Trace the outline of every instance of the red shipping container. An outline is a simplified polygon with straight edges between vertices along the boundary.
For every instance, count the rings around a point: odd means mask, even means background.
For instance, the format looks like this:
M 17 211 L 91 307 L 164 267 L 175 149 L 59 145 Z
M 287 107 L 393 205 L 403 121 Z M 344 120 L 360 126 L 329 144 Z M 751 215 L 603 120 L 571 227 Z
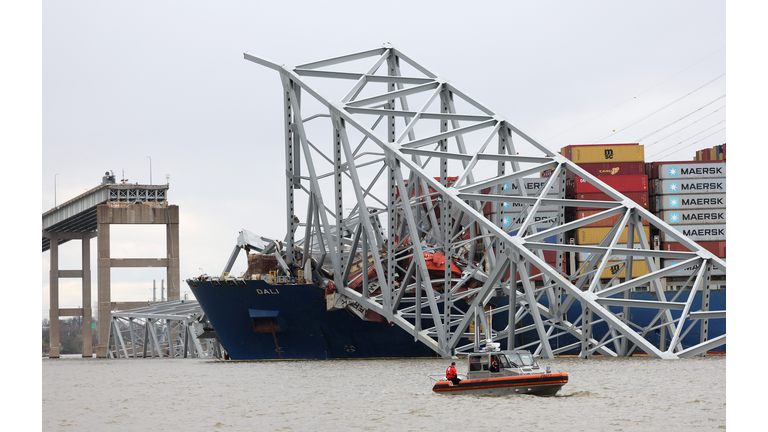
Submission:
M 605 210 L 578 210 L 574 212 L 570 212 L 566 214 L 566 221 L 570 222 L 571 221 L 581 219 L 601 212 Z M 603 219 L 599 221 L 591 223 L 587 225 L 583 226 L 583 228 L 601 227 L 610 227 L 614 226 L 623 215 L 617 215 L 607 218 Z M 645 227 L 649 225 L 649 221 L 642 219 L 642 223 Z
M 726 258 L 726 241 L 704 241 L 696 243 L 719 258 Z M 661 244 L 661 249 L 667 251 L 690 252 L 688 248 L 677 242 L 665 242 Z
M 649 205 L 649 196 L 648 192 L 627 192 L 621 194 L 641 205 L 644 208 L 648 209 Z M 582 200 L 615 201 L 606 194 L 602 193 L 590 193 L 586 194 L 576 194 L 573 198 L 580 200 Z M 595 207 L 577 207 L 576 211 L 600 209 Z
M 648 177 L 644 174 L 640 175 L 628 175 L 606 176 L 597 176 L 598 180 L 606 184 L 619 192 L 639 192 L 648 191 Z M 577 175 L 574 181 L 574 190 L 576 194 L 601 193 L 599 189 Z
M 531 265 L 531 268 L 529 276 L 536 275 L 540 274 L 541 272 L 535 265 Z M 545 251 L 545 258 L 547 258 L 547 262 L 551 267 L 556 268 L 556 258 L 553 258 L 551 263 L 547 257 L 547 252 L 551 252 L 554 253 L 554 251 Z M 567 261 L 564 256 L 562 266 L 563 264 L 563 272 L 565 272 L 567 267 Z M 537 276 L 532 279 L 534 281 L 543 281 L 543 276 Z M 517 278 L 520 279 L 520 272 L 517 273 Z M 507 278 L 509 278 L 509 271 L 507 271 Z

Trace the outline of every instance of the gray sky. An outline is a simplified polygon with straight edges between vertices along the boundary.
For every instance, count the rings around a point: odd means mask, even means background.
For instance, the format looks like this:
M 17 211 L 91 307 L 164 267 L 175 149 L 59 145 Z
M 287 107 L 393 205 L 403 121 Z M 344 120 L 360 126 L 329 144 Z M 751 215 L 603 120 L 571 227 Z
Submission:
M 241 228 L 275 238 L 284 237 L 281 86 L 276 72 L 244 60 L 242 52 L 293 65 L 374 48 L 389 42 L 555 150 L 567 144 L 637 142 L 646 145 L 646 160 L 690 160 L 696 150 L 725 143 L 726 6 L 724 1 L 577 2 L 397 1 L 381 2 L 339 1 L 247 2 L 133 2 L 129 4 L 98 2 L 42 2 L 42 93 L 41 212 L 98 185 L 104 172 L 111 169 L 119 179 L 146 184 L 158 184 L 170 177 L 169 203 L 180 206 L 181 279 L 205 273 L 220 274 Z M 156 257 L 164 254 L 164 235 L 145 226 L 114 229 L 112 254 L 116 257 Z M 152 280 L 165 279 L 164 269 L 113 270 L 113 301 L 151 299 Z M 79 281 L 62 280 L 60 307 L 80 307 Z M 79 243 L 73 241 L 62 247 L 62 269 L 79 269 Z M 48 316 L 48 253 L 41 254 L 41 313 Z M 96 302 L 95 238 L 93 242 L 93 298 Z M 686 129 L 664 140 L 660 139 L 691 123 Z M 242 257 L 234 272 L 245 270 Z

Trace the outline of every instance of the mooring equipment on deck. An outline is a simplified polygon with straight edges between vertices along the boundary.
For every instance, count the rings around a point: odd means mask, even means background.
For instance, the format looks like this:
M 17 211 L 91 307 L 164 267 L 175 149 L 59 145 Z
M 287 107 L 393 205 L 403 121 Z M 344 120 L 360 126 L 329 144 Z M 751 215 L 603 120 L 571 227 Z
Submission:
M 709 319 L 725 319 L 725 311 L 709 311 L 710 272 L 715 268 L 725 273 L 726 263 L 565 157 L 549 149 L 505 118 L 387 43 L 380 48 L 291 67 L 245 53 L 245 59 L 278 71 L 282 83 L 285 147 L 286 226 L 285 263 L 291 271 L 305 268 L 308 260 L 326 264 L 335 295 L 375 312 L 406 331 L 444 357 L 472 351 L 476 346 L 459 344 L 466 338 L 481 339 L 468 329 L 485 329 L 483 339 L 505 340 L 511 348 L 516 334 L 526 333 L 537 341 L 526 346 L 538 356 L 550 358 L 575 346 L 553 348 L 549 341 L 564 333 L 576 337 L 581 355 L 626 356 L 640 350 L 656 358 L 670 359 L 695 356 L 725 343 L 725 335 L 709 340 L 707 330 Z M 597 246 L 574 245 L 565 237 L 568 231 L 610 218 L 617 220 Z M 565 199 L 566 178 L 578 176 L 610 197 L 604 201 Z M 350 268 L 366 256 L 381 291 L 350 289 Z M 643 219 L 690 250 L 677 252 L 655 250 L 643 227 Z M 666 298 L 662 279 L 688 267 L 697 269 L 676 296 Z M 510 324 L 504 331 L 490 331 L 488 323 L 495 314 L 506 314 L 510 323 L 533 322 L 522 329 Z M 633 323 L 630 308 L 657 309 L 656 318 L 649 324 Z M 602 210 L 582 219 L 566 222 L 565 211 L 569 206 Z M 443 254 L 445 273 L 437 278 L 423 251 Z M 700 344 L 684 348 L 679 341 L 696 325 L 700 329 Z M 656 293 L 658 301 L 632 300 L 629 293 L 641 287 Z M 511 306 L 486 308 L 495 291 L 509 296 Z M 568 254 L 590 254 L 578 269 L 563 265 Z M 591 330 L 599 322 L 610 327 L 604 338 L 596 341 Z M 633 278 L 632 265 L 642 260 L 650 273 Z M 578 301 L 582 309 L 581 317 L 570 321 L 565 313 Z M 661 269 L 656 258 L 674 258 L 680 263 Z M 456 258 L 467 266 L 458 277 L 451 266 Z M 610 280 L 601 279 L 605 269 L 619 267 Z M 651 343 L 645 336 L 661 331 L 660 343 Z M 544 253 L 556 254 L 556 265 L 548 264 Z M 552 169 L 551 177 L 538 178 L 540 172 Z M 532 177 L 542 181 L 531 189 L 528 184 Z M 697 291 L 704 300 L 695 305 Z M 303 234 L 303 248 L 295 237 Z M 470 303 L 459 309 L 458 301 Z
M 214 332 L 210 327 L 204 313 L 197 301 L 183 300 L 153 304 L 142 308 L 113 312 L 109 327 L 108 358 L 135 358 L 139 357 L 166 358 L 224 358 L 224 352 Z

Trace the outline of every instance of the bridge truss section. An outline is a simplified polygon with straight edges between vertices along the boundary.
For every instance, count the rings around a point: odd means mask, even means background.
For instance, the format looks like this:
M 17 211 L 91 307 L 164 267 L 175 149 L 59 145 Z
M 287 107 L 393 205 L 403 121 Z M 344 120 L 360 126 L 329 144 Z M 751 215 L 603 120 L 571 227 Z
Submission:
M 205 329 L 210 326 L 204 313 L 197 301 L 182 300 L 159 303 L 129 310 L 112 312 L 109 329 L 107 358 L 224 358 L 223 350 L 217 338 Z
M 502 116 L 387 43 L 380 48 L 289 67 L 246 53 L 245 59 L 279 72 L 283 97 L 287 231 L 284 254 L 288 268 L 307 271 L 310 262 L 322 265 L 329 280 L 325 284 L 328 309 L 346 308 L 366 319 L 379 318 L 398 326 L 445 358 L 472 351 L 486 338 L 513 346 L 516 335 L 525 336 L 526 347 L 546 358 L 577 348 L 581 356 L 626 356 L 641 352 L 657 358 L 672 359 L 698 355 L 725 343 L 725 334 L 709 340 L 706 330 L 710 319 L 725 319 L 725 311 L 709 311 L 709 276 L 715 267 L 725 273 L 726 263 L 560 154 L 549 149 Z M 577 175 L 610 197 L 599 201 L 565 199 L 565 188 L 568 175 Z M 598 245 L 571 245 L 569 232 L 605 219 L 615 220 Z M 688 252 L 655 251 L 643 221 L 683 244 Z M 663 278 L 691 266 L 697 269 L 677 296 L 665 296 Z M 566 210 L 577 207 L 599 208 L 600 212 L 575 221 L 565 221 Z M 641 308 L 656 312 L 651 322 L 633 322 L 631 311 Z M 695 325 L 700 331 L 699 342 L 691 346 L 680 343 Z M 658 300 L 634 300 L 630 294 L 639 289 L 652 291 Z M 553 345 L 550 341 L 567 334 L 577 342 L 565 347 Z M 638 261 L 646 263 L 649 273 L 634 278 L 632 268 Z M 575 253 L 590 256 L 578 266 L 566 265 Z M 680 263 L 660 269 L 657 258 L 674 258 Z M 612 278 L 603 279 L 608 267 L 618 270 Z M 494 327 L 493 320 L 508 323 L 502 330 Z M 609 330 L 597 335 L 598 324 Z M 491 299 L 506 298 L 504 306 Z M 549 178 L 538 176 L 551 169 Z M 660 332 L 668 337 L 652 338 Z

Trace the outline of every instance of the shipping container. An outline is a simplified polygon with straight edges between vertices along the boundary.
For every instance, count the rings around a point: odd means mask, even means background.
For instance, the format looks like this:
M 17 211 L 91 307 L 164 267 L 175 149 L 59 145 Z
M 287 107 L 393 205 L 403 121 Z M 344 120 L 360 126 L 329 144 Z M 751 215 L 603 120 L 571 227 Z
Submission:
M 547 229 L 559 224 L 559 211 L 552 212 L 546 211 L 548 212 L 537 212 L 534 216 L 533 222 L 539 231 L 540 230 Z M 516 213 L 514 214 L 504 214 L 503 217 L 505 218 L 502 222 L 503 226 L 515 230 L 519 229 L 527 216 L 524 217 L 521 213 Z
M 709 148 L 696 151 L 695 161 L 706 161 L 725 160 L 725 144 Z
M 539 242 L 552 244 L 556 244 L 557 242 L 557 234 L 553 234 L 555 235 L 550 236 L 538 241 Z M 520 230 L 513 230 L 509 232 L 510 237 L 511 236 L 516 236 L 519 231 Z M 537 231 L 538 232 L 544 231 L 547 228 L 538 228 Z
M 528 277 L 535 276 L 529 280 L 536 281 L 542 281 L 544 277 L 540 276 L 541 272 L 535 265 L 531 265 L 531 269 Z M 564 259 L 562 266 L 563 270 L 562 272 L 564 273 L 566 272 L 567 264 Z M 557 268 L 555 262 L 547 262 L 553 269 Z M 518 271 L 517 278 L 519 279 L 522 277 Z M 507 270 L 507 278 L 509 278 L 509 270 Z
M 726 177 L 726 163 L 722 161 L 703 162 L 695 161 L 678 161 L 674 162 L 664 161 L 662 162 L 655 162 L 647 163 L 647 174 L 649 178 L 656 179 L 680 179 L 709 178 Z
M 691 224 L 726 224 L 726 208 L 703 208 L 692 210 L 668 210 L 660 212 L 657 216 L 670 225 Z
M 600 213 L 605 210 L 578 210 L 576 211 L 566 213 L 566 221 L 569 222 L 580 219 Z M 623 215 L 615 215 L 583 226 L 583 228 L 598 227 L 613 227 Z M 649 225 L 648 221 L 642 218 L 642 225 Z
M 699 194 L 722 193 L 726 192 L 726 177 L 718 177 L 720 178 L 696 179 L 682 179 L 678 180 L 674 179 L 663 180 L 657 179 L 652 180 L 651 185 L 652 185 L 651 194 L 656 195 L 687 194 Z
M 682 210 L 716 208 L 726 208 L 726 193 L 719 194 L 692 194 L 688 195 L 684 194 L 679 195 L 675 194 L 671 195 L 658 195 L 653 197 L 653 203 L 652 210 L 657 213 L 663 210 Z
M 577 252 L 577 261 L 582 262 L 587 261 L 592 254 L 585 252 Z M 626 259 L 626 255 L 621 255 L 614 252 L 614 253 L 610 255 L 608 261 L 618 261 Z M 617 244 L 617 248 L 627 249 L 628 245 L 625 243 L 621 244 Z M 633 249 L 638 250 L 642 249 L 642 246 L 639 244 L 635 244 Z
M 544 188 L 549 179 L 533 178 L 523 178 L 522 180 L 525 188 L 527 196 L 536 196 L 542 188 Z M 500 195 L 519 196 L 520 193 L 517 181 L 513 181 L 503 182 Z M 559 185 L 557 181 L 547 191 L 547 196 L 558 197 Z
M 608 145 L 574 145 L 563 148 L 564 156 L 577 164 L 615 162 L 644 162 L 644 146 L 636 144 L 610 144 Z
M 687 237 L 695 242 L 714 241 L 726 241 L 726 224 L 719 224 L 697 225 L 689 224 L 687 225 L 675 225 L 674 228 Z M 678 240 L 672 235 L 667 235 L 666 233 L 662 232 L 661 242 L 672 242 Z
M 726 258 L 726 241 L 701 241 L 696 243 L 701 247 L 707 250 L 717 257 L 722 258 Z M 661 249 L 667 251 L 690 252 L 690 250 L 678 242 L 665 242 L 661 244 Z
M 580 163 L 578 167 L 593 175 L 598 176 L 625 175 L 641 175 L 646 174 L 645 162 L 607 162 L 603 163 Z M 541 177 L 550 177 L 553 171 L 552 169 L 540 172 Z M 570 171 L 566 174 L 570 178 L 574 178 L 576 175 Z
M 647 209 L 649 208 L 649 196 L 648 192 L 624 192 L 622 195 Z M 589 194 L 575 194 L 572 198 L 579 200 L 615 201 L 606 194 L 602 193 L 591 193 Z M 594 207 L 577 207 L 577 210 L 583 210 L 587 209 L 592 210 L 597 209 Z
M 618 192 L 648 192 L 648 177 L 644 174 L 639 175 L 604 176 L 597 176 L 598 180 L 606 184 Z M 579 176 L 576 176 L 573 182 L 573 189 L 574 193 L 602 193 L 598 188 Z
M 677 271 L 673 273 L 668 275 L 667 277 L 684 277 L 691 276 L 694 272 L 698 270 L 699 265 L 693 265 L 686 268 Z M 662 259 L 661 264 L 662 268 L 670 267 L 677 264 L 683 260 L 675 259 Z M 713 265 L 709 275 L 720 276 L 724 276 L 725 272 L 718 268 Z
M 516 215 L 527 205 L 519 203 L 507 202 L 505 203 L 499 203 L 502 213 Z M 492 210 L 492 202 L 486 202 L 483 207 L 483 214 L 488 218 L 494 213 Z M 553 206 L 539 206 L 539 212 L 555 212 L 559 211 L 560 207 L 555 205 Z M 528 207 L 530 208 L 530 204 Z
M 625 262 L 621 261 L 616 261 L 614 262 L 609 262 L 601 274 L 601 279 L 612 279 L 618 272 L 618 278 L 625 278 L 626 270 Z M 649 273 L 647 264 L 645 260 L 634 260 L 632 263 L 632 278 L 635 278 L 643 276 Z M 578 273 L 580 274 L 585 273 L 583 269 Z M 582 263 L 578 263 L 579 267 L 580 267 Z
M 595 245 L 600 243 L 605 237 L 611 229 L 610 227 L 598 227 L 596 228 L 581 228 L 574 230 L 575 238 L 575 243 L 578 245 Z M 627 243 L 628 233 L 627 235 L 628 229 L 624 228 L 620 237 L 617 243 Z M 644 226 L 643 229 L 645 233 L 646 239 L 650 239 L 650 226 Z M 637 243 L 640 241 L 636 233 L 634 235 L 634 242 Z

